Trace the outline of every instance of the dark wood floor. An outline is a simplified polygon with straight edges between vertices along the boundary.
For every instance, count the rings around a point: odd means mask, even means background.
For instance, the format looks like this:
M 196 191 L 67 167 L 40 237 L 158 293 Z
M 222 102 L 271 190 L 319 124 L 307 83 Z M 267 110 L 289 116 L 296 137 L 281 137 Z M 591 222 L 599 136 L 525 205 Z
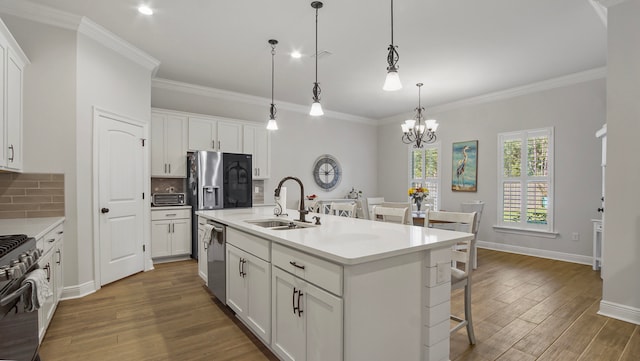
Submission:
M 154 271 L 138 274 L 106 286 L 96 293 L 80 299 L 61 302 L 41 346 L 41 356 L 44 361 L 68 360 L 277 360 L 227 309 L 212 298 L 197 275 L 197 264 L 191 260 L 157 265 Z M 485 250 L 479 250 L 479 268 L 473 274 L 473 314 L 477 345 L 468 345 L 465 330 L 460 330 L 451 337 L 451 360 L 519 360 L 614 360 L 623 361 L 640 360 L 640 326 L 596 315 L 603 285 L 598 274 L 588 266 Z M 462 294 L 456 291 L 452 296 L 452 309 L 454 313 L 462 314 Z

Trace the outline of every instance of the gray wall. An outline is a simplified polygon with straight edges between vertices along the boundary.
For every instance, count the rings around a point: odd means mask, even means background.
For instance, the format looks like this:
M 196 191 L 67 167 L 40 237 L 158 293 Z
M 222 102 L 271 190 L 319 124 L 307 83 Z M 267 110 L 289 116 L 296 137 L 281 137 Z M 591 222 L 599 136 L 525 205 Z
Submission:
M 640 167 L 636 158 L 640 128 L 640 31 L 640 1 L 630 0 L 608 9 L 608 67 L 607 90 L 607 160 L 605 190 L 604 258 L 603 263 L 604 270 L 603 303 L 622 306 L 623 310 L 617 317 L 625 313 L 624 308 L 632 308 L 631 317 L 636 323 L 640 323 L 640 220 L 638 188 L 640 181 Z
M 582 256 L 592 256 L 592 218 L 598 218 L 601 179 L 600 160 L 600 141 L 595 138 L 595 133 L 605 122 L 605 79 L 599 79 L 483 104 L 462 107 L 433 114 L 427 108 L 427 113 L 439 121 L 438 137 L 442 150 L 441 166 L 442 178 L 442 210 L 459 210 L 461 202 L 472 200 L 483 200 L 485 204 L 478 239 L 486 242 Z M 497 224 L 497 133 L 538 128 L 549 126 L 555 127 L 555 229 L 561 234 L 555 239 L 494 232 L 493 226 Z M 412 117 L 412 112 L 393 117 L 393 122 L 379 128 L 379 193 L 387 199 L 396 201 L 405 200 L 408 178 L 407 146 L 400 141 L 400 124 L 404 119 Z M 451 191 L 452 166 L 452 142 L 479 140 L 478 171 L 478 192 L 472 193 Z M 571 232 L 579 232 L 580 241 L 572 241 Z
M 305 187 L 305 195 L 314 194 L 326 198 L 343 198 L 352 187 L 362 190 L 365 196 L 374 196 L 378 188 L 377 181 L 376 140 L 377 126 L 337 119 L 326 116 L 316 118 L 304 113 L 279 108 L 277 115 L 279 130 L 271 132 L 271 178 L 265 181 L 265 203 L 273 203 L 273 191 L 281 178 L 288 176 L 294 176 L 301 179 Z M 152 106 L 161 108 L 226 117 L 234 119 L 259 122 L 266 126 L 270 103 L 266 99 L 264 105 L 256 105 L 212 98 L 201 95 L 187 94 L 169 90 L 154 88 L 152 92 Z M 312 173 L 313 162 L 322 154 L 330 154 L 336 157 L 341 164 L 344 171 L 342 182 L 335 190 L 328 192 L 323 191 L 314 184 Z M 288 189 L 288 207 L 297 209 L 299 200 L 299 188 L 293 181 L 284 184 Z

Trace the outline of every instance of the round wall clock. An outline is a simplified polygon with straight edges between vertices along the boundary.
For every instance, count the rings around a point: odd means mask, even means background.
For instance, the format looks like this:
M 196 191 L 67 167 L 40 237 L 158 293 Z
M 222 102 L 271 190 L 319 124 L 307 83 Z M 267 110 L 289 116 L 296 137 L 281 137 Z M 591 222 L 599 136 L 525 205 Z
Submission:
M 341 167 L 336 158 L 328 154 L 324 154 L 315 161 L 313 168 L 313 175 L 316 183 L 322 190 L 329 191 L 335 188 L 340 183 L 342 176 L 342 172 Z

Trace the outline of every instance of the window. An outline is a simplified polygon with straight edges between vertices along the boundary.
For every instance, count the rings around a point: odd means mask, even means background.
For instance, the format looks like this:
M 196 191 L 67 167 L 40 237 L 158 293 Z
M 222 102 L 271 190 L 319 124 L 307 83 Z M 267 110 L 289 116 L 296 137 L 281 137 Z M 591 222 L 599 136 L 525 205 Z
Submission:
M 553 128 L 546 128 L 516 132 L 498 134 L 499 163 L 498 200 L 498 225 L 504 227 L 546 232 L 553 232 Z
M 440 143 L 425 145 L 424 148 L 418 149 L 409 146 L 409 181 L 408 188 L 417 186 L 419 185 L 429 190 L 429 198 L 433 201 L 433 206 L 432 210 L 439 210 L 440 195 L 439 191 L 440 187 Z

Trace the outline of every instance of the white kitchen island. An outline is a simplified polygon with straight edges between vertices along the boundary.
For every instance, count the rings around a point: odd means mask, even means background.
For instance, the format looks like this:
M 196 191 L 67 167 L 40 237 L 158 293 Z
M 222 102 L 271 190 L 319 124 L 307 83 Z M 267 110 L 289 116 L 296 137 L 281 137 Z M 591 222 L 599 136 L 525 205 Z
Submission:
M 450 248 L 453 243 L 471 239 L 473 234 L 310 213 L 306 217 L 313 222 L 312 216 L 320 216 L 321 225 L 306 228 L 278 230 L 263 227 L 249 222 L 268 219 L 292 220 L 299 217 L 297 210 L 287 210 L 288 216 L 275 217 L 269 207 L 196 212 L 200 216 L 227 225 L 227 303 L 244 323 L 282 360 L 353 361 L 395 360 L 412 361 L 429 360 L 434 361 L 449 360 Z

